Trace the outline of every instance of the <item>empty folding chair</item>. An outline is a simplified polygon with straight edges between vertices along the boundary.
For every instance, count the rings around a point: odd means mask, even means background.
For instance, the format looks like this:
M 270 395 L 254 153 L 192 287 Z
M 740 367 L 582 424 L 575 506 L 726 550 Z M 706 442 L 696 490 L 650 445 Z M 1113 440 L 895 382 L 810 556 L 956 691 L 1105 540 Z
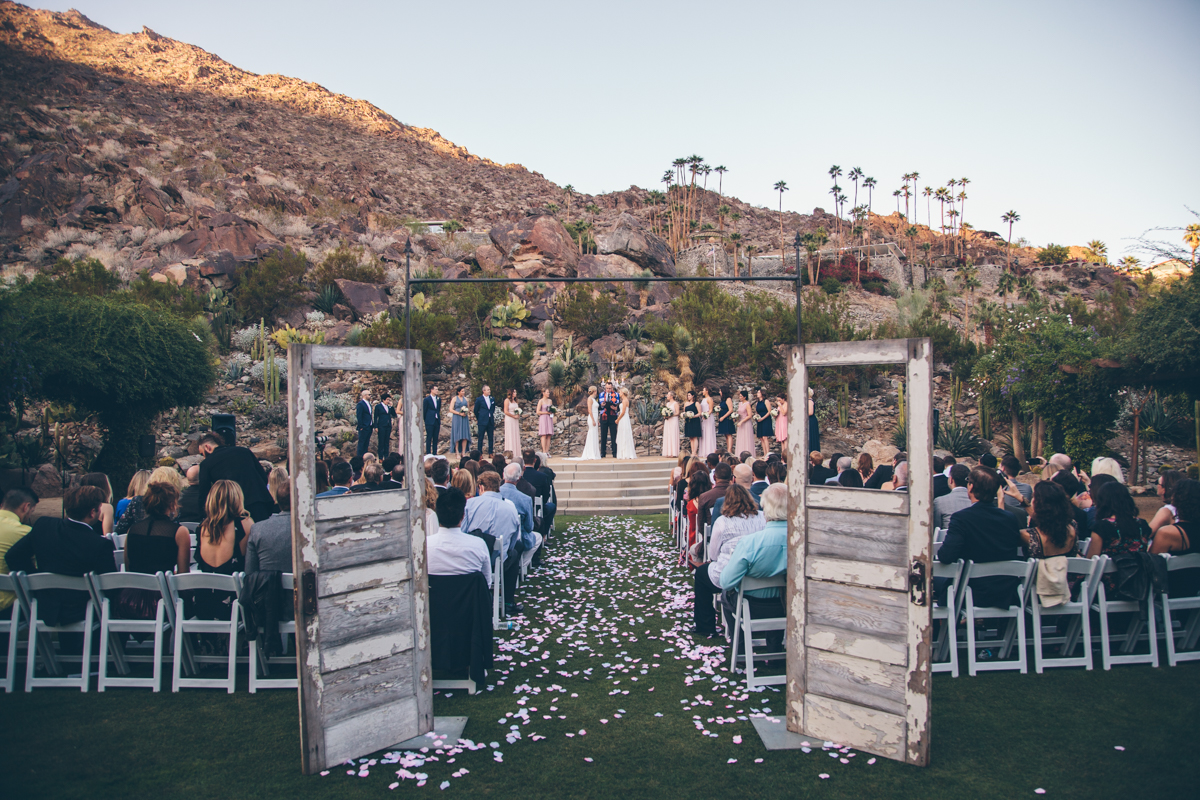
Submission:
M 496 538 L 493 544 L 494 560 L 492 567 L 493 575 L 492 585 L 493 597 L 493 630 L 507 630 L 512 627 L 511 623 L 505 621 L 504 596 L 504 561 L 503 542 L 501 538 Z
M 736 669 L 740 660 L 745 665 L 746 685 L 748 689 L 757 686 L 782 684 L 786 682 L 786 675 L 755 677 L 755 661 L 786 658 L 786 649 L 773 652 L 755 652 L 754 643 L 766 647 L 765 637 L 755 635 L 771 631 L 783 631 L 786 627 L 786 614 L 772 617 L 753 617 L 751 605 L 752 597 L 745 595 L 747 591 L 774 587 L 782 589 L 786 586 L 786 573 L 769 578 L 744 577 L 740 584 L 736 603 L 730 662 L 731 671 Z M 739 636 L 742 648 L 739 656 Z
M 0 592 L 8 592 L 14 594 L 14 600 L 10 607 L 8 619 L 0 619 L 0 632 L 8 635 L 8 641 L 6 652 L 6 670 L 3 682 L 4 692 L 9 693 L 14 692 L 18 647 L 21 632 L 27 625 L 26 607 L 22 601 L 22 595 L 18 590 L 16 578 L 9 574 L 0 574 Z
M 1112 600 L 1108 598 L 1103 576 L 1117 574 L 1116 564 L 1106 556 L 1100 556 L 1104 561 L 1103 566 L 1097 568 L 1091 609 L 1098 613 L 1099 619 L 1102 663 L 1103 669 L 1109 670 L 1113 664 L 1149 663 L 1155 667 L 1159 666 L 1156 619 L 1152 585 L 1147 587 L 1147 596 L 1142 602 L 1125 600 Z M 1124 634 L 1113 636 L 1110 629 L 1113 621 L 1111 615 L 1127 615 Z M 1138 654 L 1133 652 L 1144 633 L 1148 641 L 1148 653 Z M 1120 655 L 1112 655 L 1112 639 L 1117 639 L 1121 644 Z
M 1197 641 L 1200 637 L 1200 595 L 1171 597 L 1167 591 L 1160 596 L 1163 612 L 1164 630 L 1168 664 L 1174 666 L 1181 661 L 1200 660 L 1200 650 L 1196 649 Z M 1191 569 L 1200 569 L 1200 553 L 1180 556 L 1167 556 L 1168 577 L 1171 573 Z M 1181 625 L 1177 634 L 1173 626 L 1177 620 Z
M 165 604 L 161 588 L 161 572 L 155 575 L 124 572 L 91 575 L 93 597 L 100 607 L 101 643 L 99 666 L 98 691 L 104 692 L 107 687 L 150 687 L 154 693 L 160 691 L 163 647 L 167 628 Z M 155 605 L 155 619 L 124 619 L 112 615 L 113 594 L 126 589 L 142 590 L 152 594 Z M 123 641 L 129 633 L 151 633 L 153 653 L 148 659 L 152 665 L 152 678 L 128 677 L 126 663 L 147 660 L 145 656 L 132 656 L 125 652 Z M 122 677 L 109 677 L 109 657 L 112 657 Z
M 89 689 L 91 642 L 95 624 L 95 606 L 92 599 L 90 583 L 86 577 L 69 576 L 50 573 L 38 573 L 32 574 L 16 573 L 16 579 L 29 603 L 29 628 L 26 667 L 26 693 L 37 687 L 78 687 L 83 693 Z M 86 595 L 85 617 L 82 621 L 51 626 L 38 618 L 39 610 L 38 591 L 57 590 L 79 592 Z M 59 654 L 46 635 L 52 633 L 61 634 L 82 634 L 82 651 L 79 656 Z M 76 659 L 80 660 L 80 676 L 62 676 L 59 661 Z M 41 678 L 35 676 L 35 666 L 38 659 L 34 654 L 40 656 L 50 676 Z
M 249 693 L 255 693 L 260 688 L 280 688 L 293 689 L 297 688 L 297 678 L 272 678 L 266 677 L 270 672 L 270 665 L 283 666 L 288 664 L 296 665 L 295 657 L 280 656 L 268 657 L 259 650 L 256 631 L 247 631 L 249 642 Z M 282 650 L 286 654 L 288 637 L 296 634 L 295 620 L 280 621 L 278 630 L 280 635 Z M 293 604 L 291 597 L 294 590 L 293 573 L 282 573 L 280 590 L 286 597 L 286 602 L 289 607 Z M 239 590 L 242 588 L 239 574 Z
M 1028 603 L 1033 627 L 1035 670 L 1039 675 L 1047 667 L 1083 666 L 1090 671 L 1093 667 L 1090 615 L 1091 602 L 1098 583 L 1098 574 L 1108 557 L 1102 556 L 1096 559 L 1067 557 L 1067 575 L 1080 577 L 1079 598 L 1048 608 L 1043 607 L 1036 591 L 1036 570 L 1042 567 L 1042 560 L 1034 559 L 1029 562 L 1034 567 L 1030 575 L 1030 586 Z M 1056 626 L 1066 623 L 1066 631 L 1061 635 L 1056 633 L 1047 637 L 1043 630 L 1043 616 L 1057 618 Z M 1059 644 L 1062 655 L 1051 658 L 1044 654 L 1045 646 Z M 1080 656 L 1072 656 L 1076 644 L 1083 644 Z
M 1025 613 L 1028 586 L 1033 567 L 1032 562 L 1018 561 L 981 563 L 967 562 L 964 568 L 962 580 L 966 582 L 963 600 L 966 619 L 969 676 L 974 676 L 980 671 L 1017 669 L 1023 674 L 1027 673 Z M 1014 577 L 1019 581 L 1014 602 L 1009 608 L 989 607 L 980 607 L 975 604 L 971 581 L 989 577 Z M 1006 630 L 1001 638 L 994 642 L 977 642 L 976 623 L 988 619 L 1007 620 Z M 984 661 L 978 660 L 978 647 L 991 644 L 1000 648 L 999 659 Z M 1018 647 L 1018 656 L 1015 660 L 1006 658 L 1014 645 Z
M 199 663 L 227 663 L 227 677 L 223 679 L 191 678 L 181 675 L 183 658 L 174 658 L 172 691 L 177 692 L 181 688 L 225 688 L 228 693 L 234 693 L 236 685 L 237 644 L 240 621 L 240 604 L 236 601 L 237 585 L 233 576 L 209 573 L 189 573 L 178 575 L 170 574 L 166 576 L 175 610 L 174 651 L 178 655 L 184 652 L 185 642 L 190 638 L 187 634 L 215 634 L 228 638 L 228 651 L 226 656 L 203 656 L 193 652 L 192 659 Z M 229 593 L 233 598 L 229 605 L 229 618 L 213 620 L 187 619 L 183 593 L 198 590 L 212 590 Z
M 959 667 L 957 631 L 958 616 L 961 610 L 963 596 L 961 579 L 965 564 L 961 560 L 952 564 L 934 562 L 933 577 L 937 579 L 950 579 L 950 584 L 947 589 L 945 601 L 934 605 L 932 609 L 932 618 L 935 624 L 941 619 L 943 623 L 933 643 L 934 659 L 932 666 L 932 672 L 950 672 L 954 678 L 959 676 Z

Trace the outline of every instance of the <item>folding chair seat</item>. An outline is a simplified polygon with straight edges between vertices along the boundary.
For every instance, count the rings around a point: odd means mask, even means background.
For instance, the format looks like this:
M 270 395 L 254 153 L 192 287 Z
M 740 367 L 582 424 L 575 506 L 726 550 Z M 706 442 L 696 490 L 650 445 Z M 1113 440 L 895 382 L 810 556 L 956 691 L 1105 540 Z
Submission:
M 492 584 L 493 600 L 492 621 L 494 630 L 511 630 L 512 623 L 505 621 L 504 594 L 504 559 L 503 542 L 501 538 L 496 538 L 493 544 L 493 552 L 495 556 L 492 566 L 493 576 Z
M 298 685 L 297 678 L 269 678 L 271 665 L 282 666 L 296 663 L 295 657 L 281 656 L 268 657 L 259 651 L 258 638 L 255 631 L 247 631 L 249 642 L 249 693 L 255 693 L 260 688 L 275 688 L 296 689 Z M 294 619 L 279 622 L 279 631 L 283 653 L 287 653 L 288 636 L 295 637 L 296 627 Z M 294 578 L 292 573 L 282 573 L 281 578 L 281 591 L 286 597 L 287 605 L 291 607 L 294 588 Z M 241 596 L 243 573 L 238 573 L 239 597 Z
M 1084 666 L 1088 671 L 1093 668 L 1090 610 L 1101 572 L 1108 557 L 1102 556 L 1095 559 L 1067 557 L 1067 577 L 1078 576 L 1083 579 L 1079 587 L 1079 598 L 1048 609 L 1043 607 L 1036 591 L 1036 570 L 1042 566 L 1040 560 L 1030 559 L 1033 568 L 1031 572 L 1028 604 L 1033 628 L 1035 670 L 1040 675 L 1046 667 Z M 1043 630 L 1043 617 L 1058 618 L 1067 617 L 1067 629 L 1062 635 L 1054 634 L 1046 636 Z M 1060 644 L 1062 656 L 1050 658 L 1044 654 L 1045 645 Z M 1071 656 L 1077 643 L 1082 645 L 1082 653 L 1078 656 Z M 1060 625 L 1063 620 L 1059 619 L 1054 625 Z
M 161 577 L 163 573 L 152 574 L 118 572 L 91 575 L 93 599 L 100 609 L 100 624 L 101 646 L 99 660 L 98 692 L 104 692 L 107 687 L 122 687 L 151 688 L 154 693 L 160 691 L 163 648 L 167 626 Z M 125 589 L 135 589 L 154 593 L 155 619 L 123 619 L 112 614 L 113 594 Z M 127 652 L 123 641 L 129 633 L 152 633 L 152 656 L 134 656 Z M 128 677 L 128 663 L 147 660 L 152 664 L 152 678 Z M 110 656 L 122 677 L 108 677 Z
M 89 691 L 91 642 L 96 625 L 95 609 L 89 580 L 85 577 L 70 576 L 47 573 L 24 574 L 16 572 L 16 580 L 29 604 L 29 627 L 26 666 L 26 693 L 37 687 L 78 687 L 83 692 Z M 87 594 L 84 621 L 52 626 L 38 619 L 38 592 L 47 590 L 62 590 L 79 592 Z M 77 659 L 74 655 L 64 656 L 58 653 L 47 634 L 83 634 L 82 652 L 78 657 L 80 668 L 80 676 L 63 676 L 59 661 Z M 41 658 L 50 677 L 36 677 L 35 666 L 38 659 L 35 654 Z
M 237 647 L 238 633 L 241 622 L 239 604 L 236 600 L 237 586 L 234 576 L 209 573 L 189 573 L 179 575 L 167 574 L 166 578 L 172 603 L 175 609 L 174 640 L 174 653 L 183 653 L 190 634 L 215 634 L 228 637 L 228 654 L 223 656 L 203 656 L 192 650 L 192 661 L 199 663 L 227 663 L 227 677 L 223 679 L 213 679 L 194 677 L 184 677 L 181 673 L 184 658 L 174 658 L 172 691 L 177 692 L 182 688 L 225 688 L 228 693 L 234 693 L 236 685 Z M 197 590 L 212 590 L 229 593 L 233 596 L 228 619 L 204 620 L 187 618 L 182 593 Z
M 1025 613 L 1028 586 L 1033 567 L 1032 562 L 1016 561 L 977 563 L 968 561 L 964 568 L 962 580 L 966 583 L 963 600 L 966 619 L 968 658 L 968 674 L 974 676 L 980 671 L 1017 669 L 1023 674 L 1027 673 Z M 1015 577 L 1019 579 L 1014 605 L 1007 608 L 975 606 L 971 581 L 982 578 L 999 576 Z M 1006 630 L 1002 638 L 995 643 L 1000 647 L 1000 658 L 993 661 L 979 661 L 978 649 L 981 645 L 977 640 L 976 623 L 987 619 L 1007 620 Z M 1006 658 L 1014 645 L 1018 647 L 1018 656 L 1015 660 Z
M 1101 655 L 1103 669 L 1109 670 L 1112 664 L 1148 663 L 1159 667 L 1157 625 L 1152 585 L 1148 587 L 1147 596 L 1143 602 L 1108 599 L 1103 576 L 1117 574 L 1116 564 L 1106 556 L 1100 556 L 1104 561 L 1102 567 L 1097 569 L 1091 610 L 1098 613 L 1100 630 Z M 1114 637 L 1111 633 L 1112 620 L 1110 615 L 1127 615 L 1124 635 Z M 1138 654 L 1133 652 L 1143 635 L 1148 641 L 1148 653 Z M 1112 655 L 1112 642 L 1114 638 L 1121 642 L 1121 654 Z
M 23 593 L 18 590 L 16 576 L 9 574 L 0 574 L 0 592 L 10 592 L 15 596 L 9 610 L 8 619 L 0 619 L 0 633 L 7 634 L 8 639 L 5 658 L 6 670 L 3 682 L 4 692 L 9 693 L 14 692 L 18 650 L 21 634 L 28 626 L 27 606 L 23 601 Z
M 1163 614 L 1165 640 L 1168 664 L 1175 667 L 1179 661 L 1200 660 L 1200 649 L 1196 649 L 1197 641 L 1200 637 L 1200 595 L 1171 597 L 1168 592 L 1163 592 L 1160 597 Z M 1172 572 L 1189 569 L 1200 569 L 1200 554 L 1190 554 L 1181 556 L 1167 556 L 1168 577 Z M 1178 634 L 1173 627 L 1176 620 L 1181 624 Z
M 950 672 L 953 678 L 959 676 L 957 625 L 963 601 L 962 587 L 964 583 L 961 579 L 964 569 L 965 563 L 961 560 L 950 565 L 934 561 L 933 578 L 950 580 L 944 602 L 936 603 L 932 609 L 932 618 L 935 624 L 940 620 L 942 624 L 933 644 L 934 657 L 932 672 Z
M 767 640 L 754 634 L 770 631 L 785 631 L 787 621 L 781 601 L 779 605 L 780 616 L 766 617 L 753 615 L 752 602 L 756 599 L 744 593 L 750 590 L 769 588 L 780 588 L 782 592 L 786 586 L 787 577 L 785 573 L 769 578 L 758 578 L 746 577 L 742 579 L 736 601 L 730 660 L 730 671 L 736 671 L 740 660 L 745 666 L 747 689 L 757 686 L 782 684 L 786 682 L 786 675 L 755 677 L 755 661 L 786 658 L 786 649 L 776 652 L 754 652 L 755 643 L 764 648 Z M 742 651 L 739 655 L 739 636 Z

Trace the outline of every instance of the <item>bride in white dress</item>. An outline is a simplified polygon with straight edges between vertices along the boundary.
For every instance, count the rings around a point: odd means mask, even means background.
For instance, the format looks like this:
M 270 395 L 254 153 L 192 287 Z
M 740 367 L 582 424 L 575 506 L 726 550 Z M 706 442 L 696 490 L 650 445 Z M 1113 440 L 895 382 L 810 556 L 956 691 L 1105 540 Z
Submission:
M 600 460 L 597 388 L 594 386 L 589 388 L 587 400 L 587 431 L 584 449 L 580 460 Z
M 617 459 L 637 459 L 636 447 L 632 431 L 630 416 L 630 395 L 628 389 L 622 388 L 620 392 L 621 400 L 617 431 Z

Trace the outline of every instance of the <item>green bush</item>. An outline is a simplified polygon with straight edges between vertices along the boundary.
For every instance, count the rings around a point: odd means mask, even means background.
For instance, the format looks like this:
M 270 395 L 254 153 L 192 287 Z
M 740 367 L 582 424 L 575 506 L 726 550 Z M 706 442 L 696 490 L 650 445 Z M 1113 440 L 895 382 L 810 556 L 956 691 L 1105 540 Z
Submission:
M 232 292 L 237 308 L 243 319 L 251 321 L 262 319 L 272 321 L 286 315 L 299 306 L 304 289 L 302 282 L 309 266 L 305 256 L 289 248 L 272 253 L 257 263 L 238 268 L 236 279 L 236 285 Z
M 411 310 L 411 338 L 413 348 L 421 350 L 424 368 L 440 365 L 444 355 L 443 347 L 446 342 L 453 340 L 458 326 L 456 320 L 451 316 L 424 311 Z M 384 312 L 370 326 L 362 330 L 355 344 L 363 346 L 401 349 L 405 348 L 406 332 L 405 318 L 401 315 L 393 317 Z M 351 341 L 347 335 L 347 345 Z
M 482 339 L 487 334 L 492 308 L 506 301 L 507 291 L 504 284 L 427 284 L 427 288 L 442 287 L 440 291 L 433 295 L 432 308 L 436 313 L 450 314 L 458 318 L 462 323 L 470 322 L 470 329 Z M 488 273 L 482 277 L 499 277 L 494 273 Z
M 1049 244 L 1039 252 L 1036 257 L 1037 263 L 1044 265 L 1052 265 L 1065 263 L 1070 257 L 1069 248 L 1065 246 L 1054 244 Z
M 362 263 L 363 248 L 352 248 L 343 244 L 328 254 L 322 263 L 310 274 L 309 281 L 319 291 L 326 286 L 336 286 L 335 279 L 341 279 L 374 284 L 384 283 L 385 272 L 381 263 L 377 259 L 367 264 Z
M 530 365 L 536 348 L 531 341 L 526 341 L 518 352 L 494 340 L 487 340 L 481 345 L 478 356 L 470 361 L 468 375 L 470 379 L 472 396 L 480 396 L 483 384 L 490 385 L 494 397 L 505 398 L 509 390 L 516 389 L 520 393 L 530 379 Z
M 152 280 L 148 270 L 143 270 L 129 286 L 129 290 L 138 301 L 147 304 L 158 304 L 184 317 L 194 317 L 204 312 L 206 307 L 205 300 L 189 287 L 181 287 L 170 281 L 162 282 Z
M 609 292 L 602 290 L 594 294 L 590 288 L 576 288 L 563 293 L 557 303 L 557 309 L 565 327 L 576 332 L 589 339 L 597 339 L 607 334 L 626 317 L 627 310 L 624 304 L 615 300 Z
M 48 270 L 48 274 L 59 288 L 76 295 L 101 296 L 117 291 L 121 288 L 121 280 L 118 275 L 108 270 L 98 259 L 90 258 L 73 262 L 65 258 L 61 258 Z
M 830 276 L 821 279 L 820 284 L 821 289 L 827 294 L 833 295 L 840 293 L 843 289 L 842 283 L 837 278 Z

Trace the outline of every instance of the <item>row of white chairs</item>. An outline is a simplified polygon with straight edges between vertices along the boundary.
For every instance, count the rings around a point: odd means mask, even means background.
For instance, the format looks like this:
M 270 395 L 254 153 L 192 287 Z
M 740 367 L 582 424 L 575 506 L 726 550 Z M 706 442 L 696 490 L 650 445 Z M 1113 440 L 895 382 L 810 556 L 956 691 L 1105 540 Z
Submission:
M 126 571 L 124 551 L 128 534 L 119 534 L 113 533 L 105 535 L 114 543 L 114 561 L 116 569 L 121 572 Z M 189 552 L 190 556 L 190 564 L 194 567 L 196 563 L 195 553 L 199 523 L 179 523 L 184 527 L 188 529 L 190 538 Z
M 296 678 L 268 678 L 270 665 L 295 664 L 294 658 L 266 658 L 258 651 L 256 632 L 247 632 L 241 615 L 242 573 L 231 575 L 196 572 L 186 574 L 113 572 L 79 577 L 45 573 L 26 574 L 21 572 L 0 576 L 0 591 L 11 591 L 15 596 L 8 620 L 0 620 L 0 633 L 8 633 L 3 690 L 14 692 L 21 635 L 25 634 L 25 692 L 41 687 L 70 687 L 89 691 L 93 636 L 100 636 L 97 688 L 100 693 L 111 687 L 140 687 L 160 691 L 164 657 L 169 653 L 172 663 L 172 692 L 185 688 L 224 688 L 229 693 L 235 692 L 237 664 L 248 663 L 250 693 L 260 688 L 296 688 Z M 87 597 L 83 621 L 52 626 L 39 619 L 39 593 L 48 590 L 63 590 L 84 593 Z M 229 593 L 229 618 L 204 620 L 186 617 L 184 594 L 201 589 Z M 112 596 L 127 588 L 155 594 L 155 619 L 126 619 L 116 615 Z M 217 655 L 201 654 L 194 645 L 192 634 L 212 634 L 228 640 L 227 652 Z M 56 647 L 51 635 L 74 634 L 83 637 L 80 655 L 65 655 Z M 201 664 L 224 664 L 227 670 L 224 678 L 201 677 Z M 152 677 L 132 677 L 130 663 L 151 663 Z M 132 652 L 145 649 L 130 641 L 130 634 L 150 636 L 149 654 Z M 280 622 L 280 635 L 286 650 L 287 635 L 295 636 L 295 621 Z M 238 656 L 238 638 L 249 633 L 249 657 Z M 79 661 L 79 675 L 65 673 L 62 661 Z M 291 573 L 282 575 L 281 589 L 290 593 L 294 587 Z M 36 675 L 36 662 L 41 661 L 46 676 Z

